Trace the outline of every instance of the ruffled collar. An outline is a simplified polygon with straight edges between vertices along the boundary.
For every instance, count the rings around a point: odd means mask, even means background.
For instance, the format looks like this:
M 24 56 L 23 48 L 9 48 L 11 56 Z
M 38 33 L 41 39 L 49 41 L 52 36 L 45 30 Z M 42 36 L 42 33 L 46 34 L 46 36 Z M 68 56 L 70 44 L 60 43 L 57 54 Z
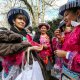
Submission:
M 74 27 L 78 26 L 79 24 L 80 26 L 80 23 L 75 21 L 71 21 L 71 25 Z

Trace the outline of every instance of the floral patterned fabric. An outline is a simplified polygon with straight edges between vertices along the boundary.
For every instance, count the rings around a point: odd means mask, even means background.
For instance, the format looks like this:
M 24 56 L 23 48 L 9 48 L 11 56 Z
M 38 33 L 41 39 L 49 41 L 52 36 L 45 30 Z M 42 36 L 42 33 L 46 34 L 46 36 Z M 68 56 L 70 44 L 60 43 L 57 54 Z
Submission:
M 40 44 L 48 45 L 46 46 L 49 48 L 45 49 L 42 49 L 44 50 L 40 51 L 39 55 L 43 60 L 46 65 L 48 63 L 48 59 L 52 54 L 51 55 L 52 52 L 51 47 L 50 40 L 48 36 L 40 36 Z
M 53 72 L 53 76 L 59 79 L 61 74 L 62 62 L 62 58 L 60 58 L 56 56 L 55 57 L 55 62 L 54 66 L 52 70 Z M 59 38 L 53 37 L 52 39 L 52 43 L 53 51 L 58 50 L 56 49 L 61 49 L 62 45 L 61 41 L 60 43 L 58 39 Z
M 69 51 L 74 55 L 70 58 L 72 59 L 65 59 L 64 57 L 64 64 L 66 64 L 70 70 L 71 68 L 72 71 L 79 72 L 80 72 L 80 24 L 79 26 L 75 27 L 71 33 L 66 37 L 65 36 L 65 41 L 64 41 L 62 49 L 66 51 Z
M 61 49 L 62 45 L 59 41 L 58 38 L 54 37 L 52 39 L 52 46 L 54 51 L 58 49 Z M 55 56 L 55 63 L 58 67 L 59 65 L 59 69 L 60 68 L 62 64 L 61 59 L 62 58 L 58 58 L 60 57 Z

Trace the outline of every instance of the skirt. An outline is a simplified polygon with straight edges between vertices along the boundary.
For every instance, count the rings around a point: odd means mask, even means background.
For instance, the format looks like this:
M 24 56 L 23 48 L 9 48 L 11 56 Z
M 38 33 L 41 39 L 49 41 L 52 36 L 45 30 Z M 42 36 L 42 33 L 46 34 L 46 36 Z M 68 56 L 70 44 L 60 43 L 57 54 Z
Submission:
M 70 70 L 65 66 L 63 64 L 62 68 L 61 79 L 62 80 L 80 80 L 80 73 L 77 73 Z
M 20 70 L 19 66 L 11 66 L 8 74 L 4 71 L 4 68 L 2 71 L 2 80 L 15 80 L 15 78 L 19 75 L 20 71 Z

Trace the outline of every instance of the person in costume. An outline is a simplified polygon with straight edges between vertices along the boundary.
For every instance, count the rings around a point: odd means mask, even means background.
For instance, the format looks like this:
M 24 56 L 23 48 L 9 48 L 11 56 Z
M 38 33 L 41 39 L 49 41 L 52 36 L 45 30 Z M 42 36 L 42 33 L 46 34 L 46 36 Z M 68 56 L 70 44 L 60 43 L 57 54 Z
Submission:
M 62 50 L 55 50 L 54 53 L 56 56 L 63 58 L 63 63 L 61 76 L 61 80 L 67 79 L 66 80 L 68 79 L 73 80 L 74 79 L 75 80 L 79 80 L 80 78 L 80 43 L 79 45 L 80 41 L 80 24 L 76 25 L 75 25 L 71 32 L 67 35 L 65 35 L 65 38 L 62 46 Z M 60 10 L 59 13 L 61 15 L 62 15 L 65 22 L 66 26 L 71 26 L 73 24 L 72 21 L 76 21 L 80 16 L 78 12 L 79 9 L 80 11 L 80 1 L 72 1 L 65 4 L 66 5 L 61 6 L 59 10 Z
M 49 24 L 45 23 L 40 23 L 38 27 L 40 31 L 41 35 L 40 36 L 40 44 L 43 45 L 44 49 L 39 53 L 39 55 L 42 59 L 45 64 L 48 64 L 48 60 L 49 58 L 52 54 L 50 53 L 52 53 L 51 48 L 50 39 L 48 35 L 47 36 L 47 32 L 50 28 Z
M 56 49 L 61 49 L 62 48 L 62 44 L 64 40 L 64 36 L 62 36 L 62 32 L 64 31 L 63 28 L 65 25 L 65 23 L 61 22 L 60 23 L 58 27 L 58 29 L 56 29 L 53 33 L 54 35 L 52 39 L 52 43 L 53 51 L 58 50 Z M 56 56 L 55 57 L 55 63 L 53 68 L 52 71 L 53 74 L 51 74 L 59 79 L 60 77 L 62 65 L 62 59 Z
M 3 68 L 2 73 L 2 80 L 14 80 L 15 78 L 19 73 L 20 69 L 19 65 L 20 65 L 22 61 L 22 57 L 24 53 L 23 54 L 24 49 L 25 51 L 27 47 L 31 46 L 28 42 L 24 43 L 23 41 L 22 43 L 22 36 L 16 33 L 15 33 L 12 31 L 5 29 L 4 31 L 4 28 L 0 28 L 0 45 L 1 43 L 0 48 L 0 57 L 2 60 L 2 64 Z
M 32 40 L 30 36 L 28 35 L 27 34 L 26 30 L 24 28 L 28 26 L 30 22 L 30 18 L 28 14 L 25 10 L 18 8 L 14 8 L 10 10 L 7 15 L 8 21 L 11 26 L 10 29 L 12 31 L 19 34 L 22 38 L 21 38 L 23 43 L 25 44 L 28 43 L 33 47 L 28 46 L 30 47 L 27 48 L 30 48 L 32 50 L 37 50 L 35 51 L 39 50 L 42 50 L 43 48 L 44 47 L 39 44 L 33 41 Z M 32 51 L 34 52 L 32 52 L 35 58 L 35 60 L 37 60 L 40 64 L 41 68 L 43 72 L 44 79 L 46 80 L 46 71 L 44 69 L 43 64 L 42 64 L 40 59 L 37 55 L 36 52 Z M 22 56 L 24 55 L 24 51 L 20 54 L 22 55 L 19 54 L 18 56 L 17 54 L 14 56 L 14 64 L 11 65 L 14 65 L 16 61 L 15 61 L 15 60 L 16 57 L 16 60 L 17 60 L 18 60 L 18 62 L 21 63 L 22 61 Z M 11 59 L 10 62 L 12 63 Z M 18 63 L 18 67 L 20 65 L 20 64 L 19 65 Z M 12 79 L 14 80 L 16 78 Z M 6 61 L 8 61 L 7 59 Z
M 29 42 L 24 43 L 22 40 L 23 36 L 19 34 L 15 33 L 12 31 L 8 30 L 5 28 L 0 28 L 0 44 L 1 42 L 0 49 L 0 56 L 2 59 L 2 64 L 3 68 L 2 73 L 2 80 L 14 80 L 19 73 L 20 71 L 20 67 L 19 66 L 21 65 L 22 61 L 22 59 L 24 52 L 27 48 L 27 47 L 31 46 L 29 43 Z M 11 16 L 10 20 L 12 18 Z M 10 13 L 9 15 L 11 15 Z
M 47 33 L 50 28 L 50 25 L 47 23 L 40 23 L 38 27 L 38 30 L 36 31 L 38 31 L 36 35 L 35 35 L 33 40 L 42 45 L 43 45 L 43 50 L 41 50 L 38 54 L 43 61 L 45 65 L 48 72 L 49 78 L 51 75 L 51 71 L 50 71 L 52 68 L 52 54 L 51 41 L 49 34 Z

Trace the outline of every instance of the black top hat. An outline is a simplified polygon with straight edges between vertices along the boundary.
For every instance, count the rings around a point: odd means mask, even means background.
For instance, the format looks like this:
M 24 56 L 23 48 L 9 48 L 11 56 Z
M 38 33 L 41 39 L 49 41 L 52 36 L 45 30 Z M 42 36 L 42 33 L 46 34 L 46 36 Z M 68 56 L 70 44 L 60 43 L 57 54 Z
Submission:
M 28 14 L 25 10 L 18 8 L 14 8 L 10 10 L 7 15 L 8 21 L 10 24 L 11 25 L 13 25 L 13 22 L 12 22 L 14 18 L 14 15 L 19 14 L 21 14 L 25 16 L 27 20 L 26 19 L 26 24 L 25 28 L 30 22 L 30 18 Z
M 60 7 L 59 12 L 59 14 L 63 16 L 65 11 L 66 10 L 74 8 L 80 8 L 80 0 L 74 0 L 76 1 L 72 1 L 67 3 Z

